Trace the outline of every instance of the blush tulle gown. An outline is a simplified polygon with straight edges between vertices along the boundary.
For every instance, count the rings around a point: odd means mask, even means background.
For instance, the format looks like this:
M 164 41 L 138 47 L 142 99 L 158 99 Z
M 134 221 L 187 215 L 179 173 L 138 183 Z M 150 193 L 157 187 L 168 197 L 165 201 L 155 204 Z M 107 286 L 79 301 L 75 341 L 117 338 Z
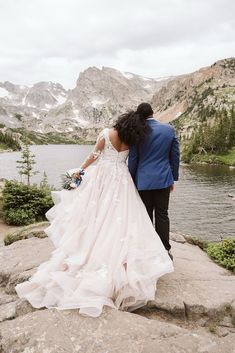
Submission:
M 143 306 L 150 300 L 155 299 L 156 282 L 160 276 L 173 271 L 173 264 L 153 226 L 131 177 L 126 162 L 128 155 L 128 151 L 118 152 L 113 146 L 109 138 L 109 129 L 104 129 L 98 138 L 105 141 L 104 148 L 95 166 L 91 166 L 87 168 L 81 184 L 77 189 L 56 191 L 52 192 L 54 206 L 45 214 L 51 224 L 45 231 L 54 244 L 55 248 L 49 260 L 41 264 L 37 269 L 35 274 L 27 281 L 17 285 L 16 290 L 19 297 L 27 299 L 33 307 L 38 308 L 44 307 L 62 309 L 71 309 L 80 308 L 79 312 L 86 316 L 96 317 L 100 315 L 104 305 L 117 309 L 131 311 Z

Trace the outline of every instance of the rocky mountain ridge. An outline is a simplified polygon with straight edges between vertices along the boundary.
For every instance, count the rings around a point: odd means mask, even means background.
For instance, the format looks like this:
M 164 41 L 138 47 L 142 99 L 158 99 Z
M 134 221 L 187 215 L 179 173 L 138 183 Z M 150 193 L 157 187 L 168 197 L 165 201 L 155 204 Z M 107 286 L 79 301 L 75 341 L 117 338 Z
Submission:
M 47 82 L 39 82 L 30 87 L 19 85 L 15 85 L 9 82 L 0 83 L 0 128 L 10 128 L 14 129 L 24 127 L 29 130 L 39 134 L 53 133 L 64 134 L 71 138 L 78 138 L 86 140 L 94 140 L 98 131 L 105 126 L 110 126 L 118 115 L 129 109 L 134 109 L 140 102 L 145 101 L 151 102 L 155 111 L 155 115 L 160 121 L 167 122 L 173 121 L 180 137 L 190 138 L 193 130 L 202 122 L 208 119 L 212 122 L 216 111 L 231 110 L 235 100 L 235 58 L 228 58 L 217 62 L 210 66 L 201 69 L 189 74 L 173 77 L 153 79 L 127 72 L 122 72 L 112 68 L 106 67 L 99 68 L 91 67 L 80 73 L 74 89 L 67 90 L 57 83 Z
M 223 110 L 230 111 L 235 103 L 235 58 L 230 58 L 218 61 L 212 65 L 189 74 L 177 77 L 171 80 L 163 87 L 154 94 L 151 101 L 156 114 L 161 121 L 166 122 L 174 121 L 180 137 L 189 138 L 196 127 L 205 121 L 214 120 L 217 111 L 219 113 Z
M 84 131 L 85 137 L 92 138 L 91 133 L 86 132 L 90 130 L 111 124 L 118 115 L 131 108 L 135 108 L 139 101 L 145 100 L 149 101 L 156 90 L 161 88 L 170 78 L 151 79 L 130 73 L 122 72 L 111 68 L 105 67 L 101 69 L 94 67 L 90 67 L 79 75 L 75 88 L 68 90 L 64 89 L 59 83 L 45 82 L 39 82 L 30 87 L 19 85 L 15 85 L 9 82 L 0 83 L 0 123 L 9 128 L 19 128 L 24 127 L 29 130 L 41 133 L 55 132 L 64 133 L 81 137 Z

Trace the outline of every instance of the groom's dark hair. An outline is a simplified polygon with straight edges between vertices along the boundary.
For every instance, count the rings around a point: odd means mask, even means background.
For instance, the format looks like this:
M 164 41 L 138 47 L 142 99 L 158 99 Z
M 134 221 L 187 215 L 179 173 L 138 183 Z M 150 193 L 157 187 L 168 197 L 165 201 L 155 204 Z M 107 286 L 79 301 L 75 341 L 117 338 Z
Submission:
M 153 111 L 151 105 L 148 103 L 142 103 L 138 106 L 136 111 L 130 111 L 121 115 L 117 120 L 113 127 L 118 131 L 118 135 L 121 141 L 130 146 L 138 143 L 144 140 L 147 135 L 149 131 L 149 127 L 146 120 L 148 117 L 153 115 Z
M 148 103 L 142 103 L 140 104 L 139 104 L 136 111 L 137 113 L 138 114 L 144 118 L 146 118 L 153 115 L 153 110 L 150 104 Z

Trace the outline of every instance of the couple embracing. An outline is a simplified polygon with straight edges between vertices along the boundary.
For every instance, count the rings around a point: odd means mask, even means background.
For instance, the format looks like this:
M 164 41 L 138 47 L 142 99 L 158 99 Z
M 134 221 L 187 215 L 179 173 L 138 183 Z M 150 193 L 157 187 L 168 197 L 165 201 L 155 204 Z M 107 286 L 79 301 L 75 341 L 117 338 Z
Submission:
M 51 224 L 45 231 L 56 247 L 49 260 L 41 264 L 34 275 L 27 281 L 16 286 L 16 291 L 20 297 L 26 298 L 35 308 L 78 309 L 81 315 L 96 317 L 100 315 L 105 305 L 115 309 L 133 311 L 155 298 L 156 284 L 158 278 L 167 273 L 174 271 L 169 240 L 169 227 L 168 208 L 170 192 L 174 189 L 174 180 L 178 180 L 179 158 L 179 146 L 174 130 L 170 125 L 160 123 L 154 119 L 151 104 L 141 103 L 136 110 L 120 116 L 112 129 L 105 128 L 99 135 L 94 149 L 73 176 L 78 178 L 84 173 L 83 180 L 80 186 L 72 190 L 52 191 L 54 206 L 45 214 Z

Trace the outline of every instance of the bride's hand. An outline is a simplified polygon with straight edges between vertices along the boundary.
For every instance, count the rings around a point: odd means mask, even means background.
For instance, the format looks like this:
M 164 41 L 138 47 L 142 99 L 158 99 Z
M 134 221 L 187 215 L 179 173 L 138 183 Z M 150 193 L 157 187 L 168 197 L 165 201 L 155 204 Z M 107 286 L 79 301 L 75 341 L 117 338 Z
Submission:
M 80 177 L 80 172 L 76 172 L 72 174 L 72 177 L 75 179 L 79 179 Z

